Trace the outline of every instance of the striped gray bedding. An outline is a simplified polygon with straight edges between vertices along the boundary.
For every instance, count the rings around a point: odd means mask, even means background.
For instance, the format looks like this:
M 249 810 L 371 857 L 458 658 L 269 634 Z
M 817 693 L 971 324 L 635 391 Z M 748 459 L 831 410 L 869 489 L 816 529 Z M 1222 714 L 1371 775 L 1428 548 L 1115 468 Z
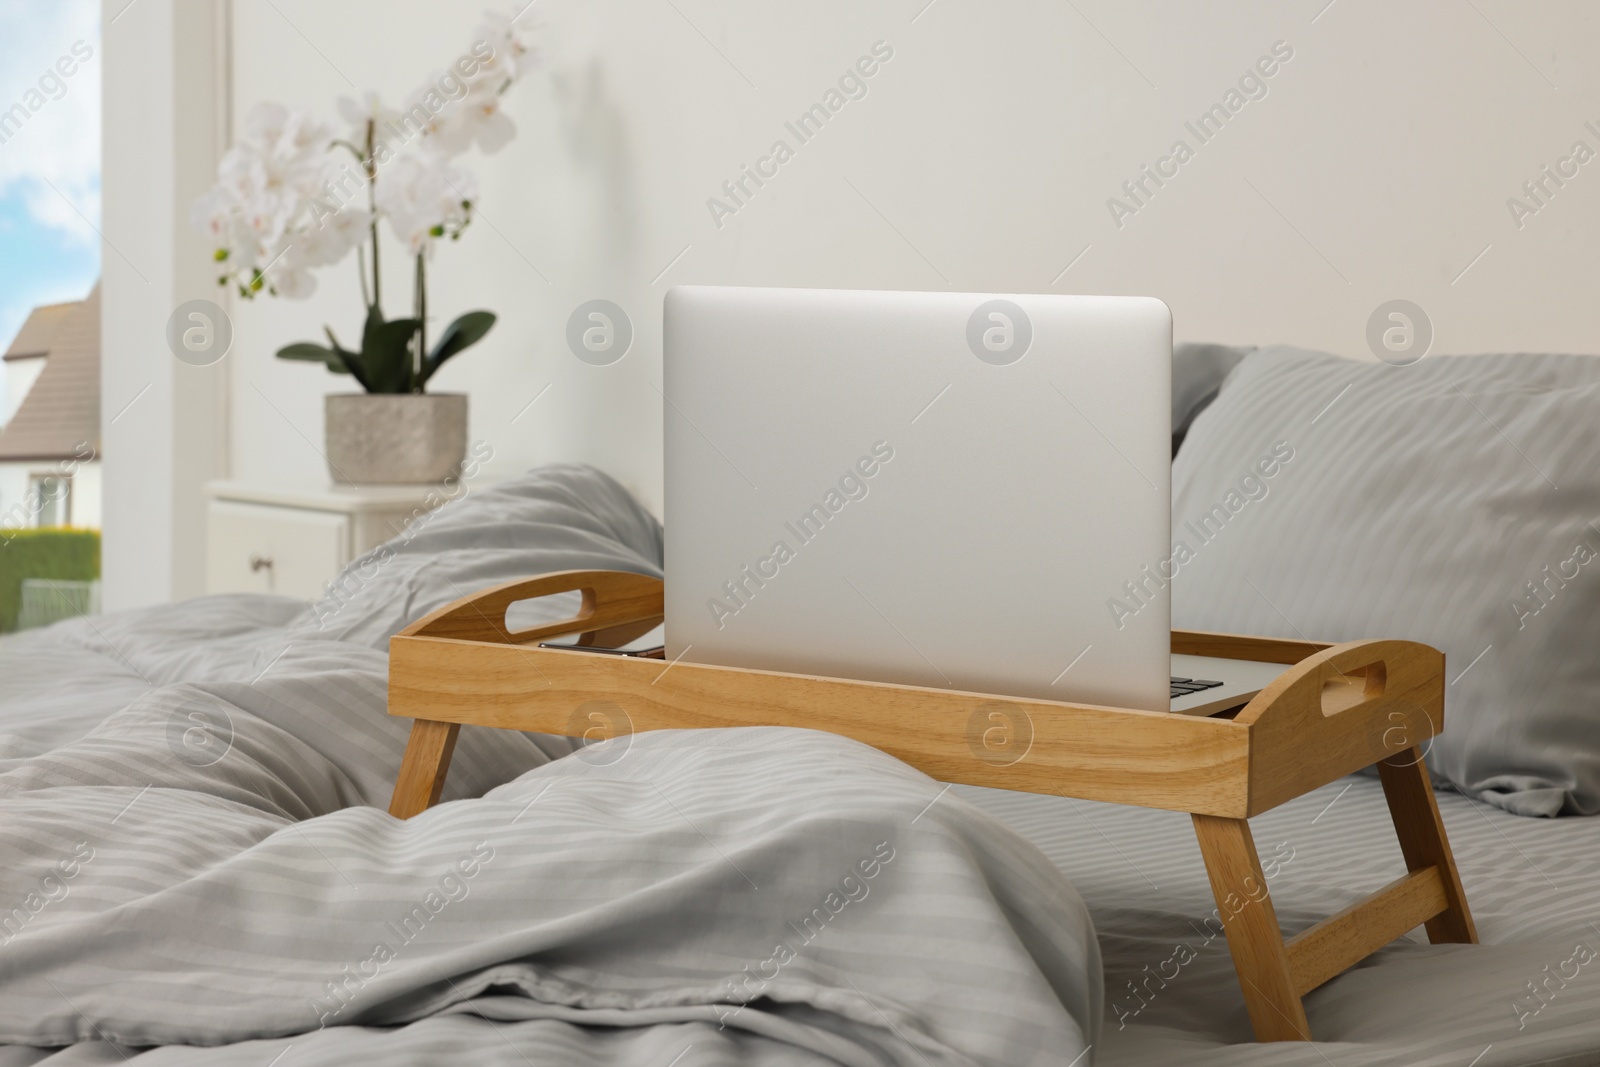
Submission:
M 1083 896 L 1096 924 L 1104 959 L 1106 1014 L 1095 1063 L 1147 1067 L 1250 1065 L 1281 1067 L 1491 1067 L 1600 1065 L 1600 818 L 1524 818 L 1455 793 L 1440 793 L 1439 802 L 1482 942 L 1474 946 L 1429 946 L 1421 928 L 1305 998 L 1314 1044 L 1254 1045 L 1224 938 L 1207 922 L 1215 907 L 1187 815 L 956 786 L 962 795 L 1024 833 L 1060 866 Z M 1280 922 L 1292 935 L 1406 872 L 1378 781 L 1360 776 L 1336 782 L 1251 821 Z
M 1099 947 L 1082 901 L 1040 850 L 974 805 L 881 753 L 827 734 L 773 729 L 653 733 L 574 750 L 572 742 L 490 730 L 463 730 L 443 804 L 404 824 L 384 813 L 409 724 L 385 715 L 386 637 L 403 622 L 473 589 L 513 576 L 586 566 L 656 570 L 660 530 L 615 483 L 583 468 L 550 468 L 452 507 L 317 607 L 270 597 L 219 597 L 70 623 L 0 641 L 0 1063 L 436 1064 L 804 1064 L 1003 1065 L 1071 1062 L 1095 1042 L 1103 1014 Z
M 659 572 L 659 527 L 615 484 L 579 468 L 551 468 L 448 508 L 384 556 L 373 580 L 348 581 L 317 606 L 273 598 L 212 598 L 0 640 L 0 1024 L 0 1064 L 437 1064 L 713 1064 L 916 1063 L 1199 1064 L 1482 1067 L 1600 1064 L 1600 1057 L 1600 831 L 1595 819 L 1526 820 L 1449 793 L 1439 797 L 1484 944 L 1431 948 L 1417 931 L 1307 998 L 1316 1044 L 1254 1045 L 1186 815 L 935 784 L 855 745 L 783 730 L 657 735 L 573 755 L 570 742 L 488 730 L 463 731 L 443 806 L 403 827 L 381 814 L 404 743 L 406 725 L 382 715 L 386 637 L 408 619 L 491 582 L 568 565 Z M 1326 788 L 1252 821 L 1281 919 L 1293 933 L 1403 871 L 1376 781 L 1356 778 Z M 706 995 L 626 1008 L 601 1005 L 617 981 L 693 985 Z M 753 997 L 749 974 L 771 974 L 779 996 Z M 113 1047 L 105 1037 L 167 1044 Z M 1007 825 L 1044 850 L 1052 870 Z

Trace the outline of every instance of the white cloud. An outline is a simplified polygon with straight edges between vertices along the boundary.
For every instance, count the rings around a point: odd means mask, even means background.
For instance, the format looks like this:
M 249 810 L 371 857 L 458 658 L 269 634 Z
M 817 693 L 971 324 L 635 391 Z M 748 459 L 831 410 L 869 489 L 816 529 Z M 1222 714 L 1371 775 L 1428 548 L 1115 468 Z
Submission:
M 84 217 L 98 227 L 100 214 L 101 74 L 100 6 L 99 0 L 7 0 L 0 4 L 0 139 L 0 194 L 19 192 L 31 215 L 41 223 L 90 243 L 99 239 Z M 62 76 L 61 69 L 73 69 L 71 76 Z

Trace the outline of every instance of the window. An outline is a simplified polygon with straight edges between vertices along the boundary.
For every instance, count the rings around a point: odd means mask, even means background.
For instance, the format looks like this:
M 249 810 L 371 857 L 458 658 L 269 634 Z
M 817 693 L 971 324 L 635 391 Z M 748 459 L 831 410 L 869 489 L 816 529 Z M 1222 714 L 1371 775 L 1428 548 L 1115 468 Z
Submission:
M 34 515 L 34 527 L 69 526 L 71 516 L 70 501 L 71 477 L 54 474 L 40 474 L 30 476 L 30 501 Z

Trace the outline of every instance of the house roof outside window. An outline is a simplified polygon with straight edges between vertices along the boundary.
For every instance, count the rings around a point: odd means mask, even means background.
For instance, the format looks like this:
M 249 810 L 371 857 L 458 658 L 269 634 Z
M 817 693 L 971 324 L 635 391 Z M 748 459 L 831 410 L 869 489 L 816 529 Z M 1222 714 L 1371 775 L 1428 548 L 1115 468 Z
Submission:
M 81 458 L 84 443 L 100 453 L 100 297 L 98 284 L 82 302 L 37 307 L 28 317 L 3 358 L 8 361 L 45 356 L 47 361 L 12 418 L 0 432 L 0 462 Z
M 63 321 L 73 309 L 78 307 L 82 302 L 74 301 L 36 307 L 32 310 L 3 356 L 5 361 L 44 357 L 48 355 L 51 345 Z

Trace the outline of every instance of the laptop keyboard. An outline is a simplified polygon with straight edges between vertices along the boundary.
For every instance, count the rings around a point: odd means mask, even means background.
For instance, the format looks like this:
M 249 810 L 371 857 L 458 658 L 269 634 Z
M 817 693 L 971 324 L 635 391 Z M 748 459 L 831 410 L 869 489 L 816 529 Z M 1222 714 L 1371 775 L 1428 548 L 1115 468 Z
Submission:
M 1208 689 L 1222 686 L 1224 683 L 1220 681 L 1202 680 L 1178 677 L 1170 677 L 1171 686 L 1170 693 L 1171 699 L 1176 699 Z

